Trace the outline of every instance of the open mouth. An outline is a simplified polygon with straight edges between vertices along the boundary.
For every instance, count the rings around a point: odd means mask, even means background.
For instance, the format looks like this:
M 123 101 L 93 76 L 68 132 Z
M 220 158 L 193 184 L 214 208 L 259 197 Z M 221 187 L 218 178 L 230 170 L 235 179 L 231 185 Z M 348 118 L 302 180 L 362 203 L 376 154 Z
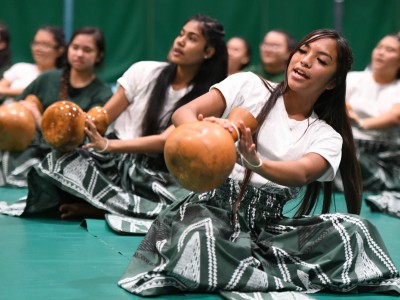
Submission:
M 293 71 L 298 75 L 306 79 L 307 79 L 311 78 L 303 71 L 299 69 L 294 69 Z

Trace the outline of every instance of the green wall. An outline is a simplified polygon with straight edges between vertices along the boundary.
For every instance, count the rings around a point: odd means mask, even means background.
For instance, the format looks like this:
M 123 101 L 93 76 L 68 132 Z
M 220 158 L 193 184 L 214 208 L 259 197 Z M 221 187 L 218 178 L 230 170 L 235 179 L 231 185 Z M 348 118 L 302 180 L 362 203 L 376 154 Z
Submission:
M 107 45 L 106 61 L 99 73 L 100 78 L 108 82 L 113 82 L 133 63 L 140 60 L 164 60 L 171 43 L 185 21 L 192 15 L 199 12 L 207 14 L 218 19 L 224 24 L 227 38 L 236 35 L 246 36 L 253 47 L 253 63 L 258 62 L 258 45 L 266 31 L 273 28 L 281 28 L 289 31 L 298 39 L 315 28 L 335 28 L 335 3 L 341 0 L 0 0 L 0 19 L 6 23 L 12 34 L 13 61 L 32 61 L 29 45 L 36 29 L 40 26 L 50 24 L 64 26 L 64 3 L 73 2 L 72 30 L 84 25 L 92 25 L 100 27 L 105 33 Z M 342 20 L 342 33 L 348 39 L 355 58 L 353 70 L 362 70 L 369 62 L 371 50 L 377 42 L 384 34 L 400 30 L 400 0 L 343 0 L 341 5 L 343 9 Z

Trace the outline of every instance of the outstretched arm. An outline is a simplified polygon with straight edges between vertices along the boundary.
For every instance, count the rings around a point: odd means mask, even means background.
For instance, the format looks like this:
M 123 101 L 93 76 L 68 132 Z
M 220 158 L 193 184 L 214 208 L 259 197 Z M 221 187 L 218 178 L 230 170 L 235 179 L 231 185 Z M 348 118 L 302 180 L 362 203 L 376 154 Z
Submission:
M 178 126 L 182 124 L 195 121 L 204 117 L 220 117 L 223 113 L 226 107 L 225 99 L 221 93 L 216 89 L 213 89 L 208 92 L 186 104 L 175 111 L 172 117 L 172 120 L 175 126 Z
M 371 117 L 362 119 L 353 111 L 349 105 L 347 106 L 349 118 L 361 128 L 367 130 L 384 130 L 396 126 L 400 124 L 400 104 L 394 104 L 390 110 L 376 117 Z
M 252 139 L 252 135 L 250 129 L 244 126 L 243 122 L 239 122 L 242 134 L 240 138 L 238 147 L 241 154 L 242 162 L 243 166 L 276 183 L 287 186 L 302 186 L 318 179 L 329 167 L 327 160 L 317 153 L 308 153 L 299 159 L 294 161 L 277 161 L 265 160 L 260 157 L 256 150 L 256 147 Z
M 117 139 L 109 140 L 100 135 L 92 121 L 87 118 L 85 132 L 90 141 L 90 142 L 82 146 L 83 149 L 93 148 L 98 151 L 103 152 L 126 153 L 161 153 L 163 150 L 165 142 L 168 136 L 175 127 L 172 125 L 159 135 L 154 135 L 142 137 L 126 140 L 119 140 Z
M 4 78 L 1 80 L 0 81 L 0 97 L 15 97 L 22 93 L 24 89 L 22 88 L 10 88 L 11 84 L 12 83 L 8 80 Z

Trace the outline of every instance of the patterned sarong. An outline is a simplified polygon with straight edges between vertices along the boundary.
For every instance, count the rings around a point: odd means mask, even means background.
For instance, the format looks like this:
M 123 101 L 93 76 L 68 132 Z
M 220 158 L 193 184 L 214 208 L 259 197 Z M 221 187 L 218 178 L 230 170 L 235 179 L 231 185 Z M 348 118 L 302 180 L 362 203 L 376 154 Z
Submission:
M 382 142 L 361 140 L 355 140 L 357 148 L 362 175 L 364 191 L 369 192 L 373 192 L 387 190 L 400 190 L 400 153 L 399 146 Z
M 240 204 L 236 219 L 232 214 L 232 208 L 239 189 L 238 184 L 228 180 L 221 188 L 205 194 L 192 194 L 180 201 L 174 203 L 159 215 L 137 250 L 119 283 L 121 287 L 132 293 L 144 296 L 193 292 L 220 293 L 228 299 L 275 299 L 286 292 L 288 297 L 292 293 L 302 299 L 297 293 L 312 293 L 320 291 L 340 293 L 376 292 L 400 294 L 400 280 L 398 271 L 391 259 L 376 228 L 367 220 L 351 214 L 325 214 L 317 216 L 297 218 L 282 218 L 282 211 L 286 198 L 251 187 L 246 193 Z
M 27 187 L 27 173 L 31 170 L 33 166 L 37 165 L 51 150 L 50 146 L 44 141 L 41 135 L 38 132 L 30 145 L 24 151 L 18 152 L 12 152 L 8 151 L 0 150 L 0 186 Z
M 188 195 L 189 191 L 182 188 L 168 172 L 154 170 L 149 165 L 150 159 L 145 158 L 138 161 L 134 155 L 122 154 L 118 155 L 102 154 L 92 151 L 79 149 L 65 154 L 55 151 L 50 152 L 41 163 L 34 167 L 28 174 L 29 191 L 26 200 L 22 199 L 15 203 L 0 203 L 0 213 L 18 216 L 31 216 L 56 213 L 61 202 L 72 201 L 77 198 L 82 199 L 95 207 L 108 212 L 107 219 L 111 228 L 120 233 L 146 233 L 149 226 L 149 220 L 153 220 L 164 209 L 180 197 Z

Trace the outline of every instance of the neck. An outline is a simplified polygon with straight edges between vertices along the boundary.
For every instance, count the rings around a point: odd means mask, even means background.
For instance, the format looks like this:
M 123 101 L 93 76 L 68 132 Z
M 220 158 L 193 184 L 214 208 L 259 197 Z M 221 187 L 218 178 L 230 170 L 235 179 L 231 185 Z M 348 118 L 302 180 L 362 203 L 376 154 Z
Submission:
M 287 91 L 283 96 L 285 106 L 287 114 L 288 114 L 289 118 L 294 119 L 300 121 L 304 120 L 310 117 L 312 113 L 314 104 L 317 99 L 313 100 L 309 100 L 313 97 L 302 96 L 292 91 Z
M 51 64 L 52 65 L 37 65 L 37 67 L 40 72 L 41 73 L 46 71 L 51 70 L 55 68 L 55 65 Z
M 172 84 L 173 89 L 178 90 L 187 87 L 193 79 L 197 73 L 199 69 L 199 66 L 194 67 L 192 66 L 188 67 L 178 66 L 176 75 L 174 80 Z
M 387 84 L 393 82 L 395 79 L 396 81 L 397 70 L 394 71 L 396 72 L 390 72 L 386 70 L 384 72 L 382 71 L 373 71 L 372 75 L 374 80 L 379 84 Z
M 95 74 L 93 70 L 85 71 L 79 71 L 79 72 L 74 69 L 71 69 L 70 74 L 70 80 L 71 86 L 75 88 L 79 88 L 84 87 L 88 85 L 96 78 Z
M 268 64 L 264 64 L 264 70 L 268 73 L 272 74 L 276 74 L 283 73 L 285 70 L 285 65 L 280 65 Z

